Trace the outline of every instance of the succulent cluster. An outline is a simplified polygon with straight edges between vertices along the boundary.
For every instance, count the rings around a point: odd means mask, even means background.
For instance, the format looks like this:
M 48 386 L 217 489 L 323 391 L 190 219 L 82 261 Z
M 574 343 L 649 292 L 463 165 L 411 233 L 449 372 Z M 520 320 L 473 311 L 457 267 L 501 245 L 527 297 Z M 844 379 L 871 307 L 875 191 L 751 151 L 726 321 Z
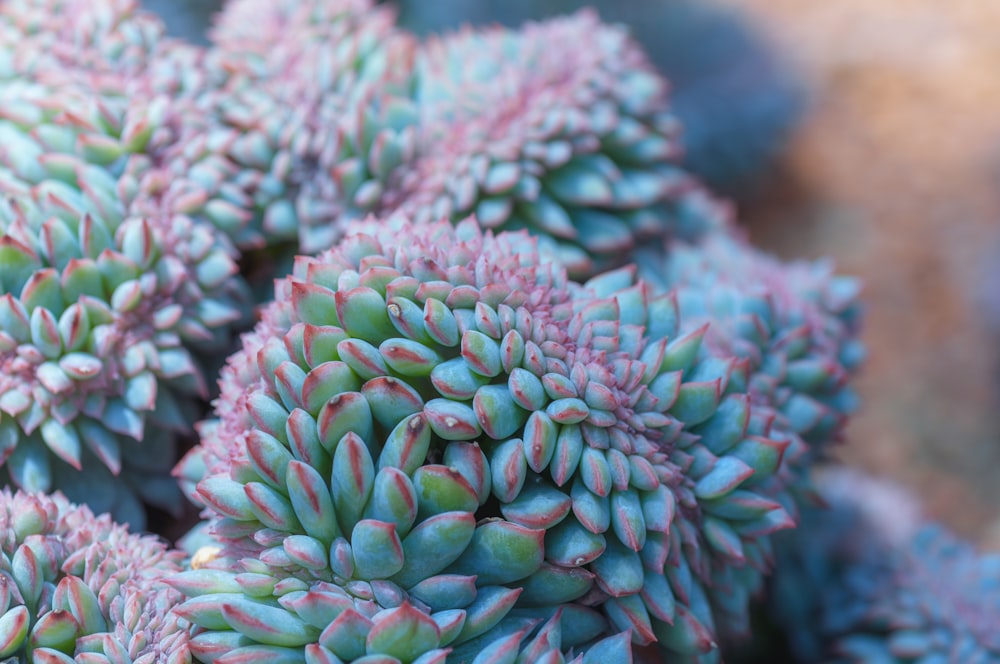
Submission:
M 776 561 L 790 571 L 773 584 L 801 655 L 901 661 L 995 658 L 995 566 L 939 534 L 858 539 L 854 516 L 814 532 L 812 468 L 838 439 L 856 400 L 849 381 L 859 362 L 857 284 L 820 263 L 783 264 L 751 248 L 733 228 L 729 210 L 680 167 L 679 129 L 662 82 L 626 33 L 586 12 L 520 29 L 469 30 L 421 43 L 394 25 L 394 12 L 369 0 L 232 0 L 218 19 L 208 48 L 174 42 L 130 0 L 19 0 L 0 4 L 0 460 L 21 493 L 0 493 L 0 659 L 19 662 L 244 663 L 629 662 L 645 649 L 663 662 L 719 663 L 723 640 L 747 634 L 749 605 Z M 189 557 L 47 492 L 55 490 L 140 525 L 143 502 L 171 510 L 182 492 L 203 511 Z M 211 383 L 210 365 L 231 349 L 233 327 L 247 318 L 248 283 L 288 272 L 222 371 L 213 417 L 196 426 L 201 441 L 176 464 L 176 434 L 192 430 Z M 803 519 L 805 548 L 772 539 Z M 824 588 L 816 604 L 793 597 L 802 583 Z M 942 587 L 946 575 L 969 580 L 966 586 Z
M 1000 641 L 995 627 L 1000 619 L 1000 556 L 981 554 L 939 526 L 925 524 L 912 497 L 896 488 L 850 471 L 824 473 L 818 487 L 829 507 L 805 512 L 798 528 L 779 537 L 777 570 L 772 582 L 771 610 L 777 623 L 782 626 L 796 655 L 804 661 L 911 663 L 933 661 L 1000 662 Z
M 711 203 L 701 186 L 679 167 L 679 127 L 666 102 L 666 87 L 622 28 L 603 25 L 589 12 L 513 31 L 500 29 L 462 33 L 417 46 L 413 38 L 393 27 L 393 12 L 368 0 L 309 1 L 280 3 L 240 0 L 230 3 L 213 31 L 215 46 L 206 53 L 188 46 L 154 62 L 163 79 L 155 87 L 179 96 L 180 129 L 172 160 L 198 172 L 192 176 L 203 192 L 201 215 L 217 225 L 242 249 L 283 248 L 283 263 L 297 251 L 313 253 L 331 246 L 343 233 L 346 224 L 374 211 L 384 215 L 400 209 L 419 222 L 476 215 L 485 228 L 525 228 L 554 239 L 573 276 L 582 277 L 622 262 L 638 241 L 668 233 L 690 236 L 724 223 L 724 209 Z M 585 56 L 569 45 L 592 35 L 598 39 Z
M 690 235 L 721 224 L 716 207 L 704 204 L 702 188 L 676 164 L 680 155 L 679 124 L 666 103 L 667 84 L 652 71 L 644 55 L 622 28 L 602 24 L 593 12 L 582 11 L 572 16 L 528 25 L 517 31 L 501 28 L 464 32 L 428 41 L 421 51 L 416 73 L 416 95 L 421 113 L 416 162 L 400 172 L 387 199 L 391 209 L 401 209 L 418 221 L 446 218 L 457 220 L 474 213 L 485 228 L 513 230 L 526 228 L 553 241 L 573 277 L 585 277 L 621 263 L 642 240 L 668 233 Z M 586 50 L 574 47 L 587 42 Z
M 770 406 L 791 436 L 799 438 L 816 450 L 808 460 L 813 462 L 823 449 L 840 436 L 848 415 L 855 409 L 857 399 L 847 380 L 863 360 L 864 350 L 857 337 L 860 322 L 857 279 L 832 275 L 829 265 L 824 262 L 784 264 L 754 249 L 735 235 L 713 234 L 697 244 L 673 242 L 662 259 L 662 252 L 649 250 L 639 259 L 640 275 L 662 290 L 676 293 L 680 309 L 689 327 L 709 323 L 709 352 L 719 355 L 733 355 L 749 360 L 752 376 L 751 391 L 756 401 Z
M 234 551 L 258 563 L 333 584 L 396 608 L 409 601 L 433 617 L 437 608 L 478 612 L 478 594 L 501 595 L 516 617 L 546 618 L 559 608 L 580 612 L 569 645 L 584 644 L 604 634 L 630 632 L 632 641 L 688 656 L 714 651 L 717 616 L 745 615 L 749 591 L 739 593 L 739 569 L 765 571 L 771 551 L 765 535 L 793 524 L 783 505 L 759 493 L 779 471 L 787 442 L 770 438 L 771 419 L 753 415 L 745 360 L 698 354 L 707 328 L 680 335 L 680 313 L 673 295 L 655 295 L 625 268 L 577 285 L 523 233 L 483 234 L 474 221 L 414 225 L 398 217 L 359 225 L 330 252 L 297 262 L 294 274 L 277 285 L 275 301 L 223 374 L 218 421 L 203 427 L 203 443 L 178 468 L 190 491 L 215 517 L 214 533 Z M 437 607 L 424 587 L 447 587 L 464 584 L 467 605 Z M 242 630 L 239 621 L 205 619 L 185 607 L 187 619 L 208 629 Z M 453 646 L 471 637 L 460 630 Z
M 181 571 L 182 555 L 168 550 L 165 544 L 154 537 L 133 535 L 124 527 L 114 524 L 107 514 L 96 518 L 88 508 L 70 504 L 60 493 L 49 496 L 0 490 L 0 610 L 0 657 L 7 663 L 125 662 L 129 664 L 190 663 L 185 625 L 171 610 L 181 595 L 161 582 L 163 578 Z
M 4 48 L 3 60 L 6 78 L 29 73 L 89 83 L 94 93 L 106 85 L 119 86 L 123 80 L 141 77 L 163 38 L 163 24 L 151 15 L 138 11 L 135 0 L 11 0 L 0 6 L 0 41 Z
M 30 491 L 63 490 L 69 497 L 139 526 L 145 521 L 138 499 L 176 511 L 178 493 L 168 474 L 175 457 L 174 432 L 191 430 L 195 399 L 206 397 L 208 380 L 199 367 L 195 351 L 225 349 L 225 326 L 242 317 L 243 290 L 228 242 L 214 228 L 191 219 L 178 202 L 162 195 L 163 153 L 172 138 L 170 101 L 163 96 L 143 97 L 139 70 L 150 54 L 158 23 L 132 11 L 130 2 L 12 3 L 3 5 L 9 66 L 0 85 L 5 102 L 0 123 L 0 189 L 5 197 L 0 204 L 0 366 L 1 454 L 12 484 Z M 64 17 L 51 32 L 43 17 L 62 12 Z
M 704 179 L 714 192 L 729 195 L 749 194 L 759 185 L 806 109 L 806 89 L 790 66 L 779 58 L 764 34 L 745 16 L 726 7 L 694 0 L 672 0 L 668 2 L 621 2 L 617 0 L 590 0 L 586 4 L 596 9 L 606 23 L 626 23 L 654 66 L 670 80 L 672 109 L 683 127 L 684 168 Z M 514 28 L 529 20 L 560 15 L 584 3 L 567 0 L 437 0 L 430 3 L 419 0 L 395 0 L 400 8 L 400 23 L 422 34 L 438 33 L 468 24 L 482 26 L 498 23 Z
M 229 3 L 213 31 L 214 47 L 207 52 L 192 48 L 174 54 L 163 79 L 180 98 L 183 131 L 173 152 L 196 163 L 200 172 L 195 178 L 213 203 L 204 207 L 201 214 L 222 229 L 243 250 L 266 248 L 289 250 L 288 260 L 297 252 L 314 253 L 332 245 L 342 234 L 344 224 L 377 208 L 390 173 L 409 160 L 414 150 L 416 113 L 410 93 L 415 41 L 393 26 L 394 12 L 369 0 L 310 0 L 278 3 L 255 0 L 235 0 Z
M 874 659 L 904 663 L 934 660 L 945 661 L 992 662 L 1000 661 L 1000 636 L 996 629 L 1000 616 L 1000 556 L 979 554 L 974 547 L 937 526 L 926 526 L 915 536 L 907 550 L 899 554 L 900 559 L 894 571 L 892 589 L 878 598 L 864 623 L 836 643 L 837 654 L 850 661 L 870 661 Z

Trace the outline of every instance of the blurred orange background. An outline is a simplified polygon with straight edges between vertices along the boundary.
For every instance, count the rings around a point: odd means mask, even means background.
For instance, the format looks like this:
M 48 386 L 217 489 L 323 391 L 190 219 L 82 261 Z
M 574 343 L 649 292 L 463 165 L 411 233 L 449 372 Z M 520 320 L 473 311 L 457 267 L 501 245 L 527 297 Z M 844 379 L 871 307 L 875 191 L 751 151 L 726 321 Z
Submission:
M 764 32 L 805 83 L 812 102 L 764 194 L 741 210 L 754 242 L 787 258 L 832 255 L 841 271 L 861 276 L 865 281 L 867 364 L 858 383 L 864 406 L 851 424 L 840 458 L 901 482 L 923 499 L 930 515 L 996 549 L 1000 544 L 1000 158 L 1000 4 L 987 0 L 942 3 L 934 0 L 834 0 L 826 3 L 791 0 L 724 0 L 718 4 L 741 12 Z

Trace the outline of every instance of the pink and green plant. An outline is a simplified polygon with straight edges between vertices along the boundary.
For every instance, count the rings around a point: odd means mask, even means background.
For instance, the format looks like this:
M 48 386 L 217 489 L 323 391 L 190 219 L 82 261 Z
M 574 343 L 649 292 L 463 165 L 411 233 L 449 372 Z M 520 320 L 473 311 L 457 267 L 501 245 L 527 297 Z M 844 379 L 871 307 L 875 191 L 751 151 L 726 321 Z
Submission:
M 33 493 L 1 493 L 0 657 L 19 662 L 101 664 L 300 662 L 629 662 L 634 647 L 651 647 L 664 662 L 720 662 L 719 640 L 746 630 L 748 605 L 773 563 L 772 533 L 792 527 L 811 486 L 807 470 L 837 436 L 855 400 L 847 382 L 860 359 L 854 284 L 813 265 L 782 266 L 731 237 L 728 206 L 715 200 L 680 167 L 679 128 L 667 102 L 667 88 L 623 29 L 602 25 L 591 12 L 512 30 L 467 31 L 423 45 L 393 26 L 393 12 L 368 0 L 233 0 L 218 20 L 210 49 L 174 42 L 130 0 L 15 0 L 0 4 L 0 456 L 13 484 Z M 174 435 L 190 429 L 209 386 L 202 359 L 222 356 L 249 298 L 237 267 L 274 274 L 296 252 L 300 255 L 223 371 L 214 418 L 198 426 L 202 442 L 175 467 L 181 490 L 204 510 L 196 541 L 211 543 L 191 559 L 43 491 L 55 490 L 142 524 L 141 502 L 177 509 L 178 483 L 166 476 L 176 454 Z M 853 639 L 842 648 L 875 648 L 870 640 Z
M 926 522 L 914 497 L 898 488 L 842 468 L 821 474 L 818 485 L 826 506 L 804 511 L 800 528 L 779 537 L 777 573 L 772 581 L 770 608 L 776 623 L 785 631 L 793 650 L 803 661 L 912 663 L 941 661 L 990 662 L 1000 659 L 1000 645 L 995 628 L 1000 615 L 1000 556 L 981 553 L 940 526 Z
M 630 251 L 650 238 L 695 235 L 720 223 L 722 211 L 706 204 L 700 185 L 680 168 L 680 128 L 667 103 L 667 85 L 651 68 L 641 50 L 621 27 L 602 24 L 593 12 L 582 11 L 572 16 L 527 25 L 518 31 L 501 28 L 465 31 L 429 41 L 421 49 L 416 72 L 416 95 L 421 115 L 415 164 L 396 173 L 383 210 L 400 209 L 419 222 L 447 217 L 455 221 L 474 213 L 485 228 L 508 230 L 525 228 L 553 242 L 573 277 L 581 278 L 624 263 Z
M 314 253 L 331 246 L 343 233 L 344 224 L 375 210 L 389 174 L 409 160 L 414 149 L 416 112 L 409 94 L 414 46 L 413 38 L 393 27 L 394 11 L 366 0 L 308 0 L 277 2 L 238 0 L 228 3 L 212 33 L 215 45 L 207 51 L 189 48 L 180 62 L 162 61 L 165 71 L 200 69 L 200 79 L 176 87 L 186 109 L 182 135 L 175 152 L 179 155 L 203 155 L 207 163 L 196 178 L 222 199 L 203 212 L 245 250 L 288 246 L 293 253 Z M 168 74 L 166 82 L 177 81 L 177 74 Z
M 217 421 L 203 425 L 203 442 L 177 469 L 190 495 L 208 508 L 217 538 L 273 567 L 302 570 L 326 582 L 372 587 L 371 561 L 382 551 L 393 597 L 407 597 L 414 585 L 440 574 L 476 577 L 474 586 L 509 593 L 526 614 L 545 619 L 567 604 L 591 618 L 572 621 L 587 637 L 629 631 L 635 644 L 659 642 L 666 651 L 693 655 L 714 650 L 714 614 L 707 595 L 713 567 L 768 567 L 767 533 L 792 525 L 783 505 L 756 493 L 780 467 L 786 443 L 769 438 L 769 421 L 752 415 L 745 360 L 698 357 L 705 327 L 681 336 L 676 300 L 670 295 L 655 296 L 626 269 L 578 285 L 524 233 L 484 234 L 474 222 L 413 225 L 398 217 L 359 225 L 334 249 L 314 259 L 300 258 L 293 275 L 277 284 L 275 301 L 224 372 Z M 434 546 L 407 544 L 432 523 L 463 533 Z
M 162 96 L 135 96 L 144 87 L 133 65 L 103 58 L 133 57 L 132 38 L 145 45 L 146 22 L 128 14 L 129 3 L 68 3 L 66 24 L 53 32 L 70 31 L 76 41 L 55 45 L 49 32 L 35 31 L 31 12 L 16 14 L 22 35 L 0 49 L 9 55 L 9 78 L 0 81 L 5 102 L 0 117 L 0 252 L 0 365 L 0 459 L 14 485 L 30 491 L 60 490 L 102 512 L 114 508 L 116 517 L 140 527 L 145 519 L 138 499 L 175 511 L 179 495 L 168 473 L 175 459 L 174 435 L 191 428 L 197 398 L 207 396 L 207 380 L 194 353 L 225 348 L 228 325 L 244 316 L 246 296 L 229 243 L 212 227 L 184 214 L 183 203 L 162 195 L 162 183 L 170 178 L 160 160 L 172 137 L 170 100 Z M 61 61 L 73 47 L 81 56 L 72 66 Z
M 185 623 L 171 612 L 182 596 L 162 582 L 164 578 L 182 571 L 182 554 L 171 551 L 158 538 L 131 534 L 125 527 L 113 523 L 107 514 L 97 517 L 87 508 L 71 504 L 59 493 L 49 496 L 0 489 L 0 656 L 6 662 L 21 664 L 82 664 L 116 662 L 131 664 L 190 664 Z

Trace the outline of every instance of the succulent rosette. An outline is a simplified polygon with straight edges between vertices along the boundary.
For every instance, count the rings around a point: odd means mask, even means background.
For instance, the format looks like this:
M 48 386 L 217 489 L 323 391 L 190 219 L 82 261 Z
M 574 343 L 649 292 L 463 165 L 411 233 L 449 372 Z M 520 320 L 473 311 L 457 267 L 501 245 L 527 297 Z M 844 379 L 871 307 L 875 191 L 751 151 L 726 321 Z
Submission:
M 0 4 L 0 42 L 3 46 L 0 71 L 10 67 L 22 73 L 46 69 L 50 74 L 80 80 L 83 76 L 96 89 L 108 84 L 116 84 L 124 78 L 139 77 L 163 39 L 163 24 L 152 14 L 140 11 L 137 0 L 9 0 Z
M 418 63 L 416 93 L 421 113 L 416 163 L 395 176 L 383 209 L 400 209 L 416 220 L 461 219 L 474 213 L 484 227 L 510 230 L 525 228 L 552 241 L 574 277 L 588 276 L 622 262 L 629 251 L 644 239 L 669 233 L 694 234 L 719 223 L 723 210 L 707 203 L 700 186 L 677 165 L 680 154 L 678 124 L 666 103 L 667 88 L 623 27 L 603 25 L 594 12 L 582 11 L 572 16 L 524 26 L 519 32 L 502 28 L 462 32 L 424 43 Z
M 630 632 L 635 643 L 659 642 L 667 651 L 692 655 L 713 651 L 714 618 L 706 591 L 713 566 L 767 567 L 769 549 L 764 535 L 791 524 L 780 503 L 755 493 L 779 467 L 785 444 L 768 438 L 769 421 L 751 416 L 745 360 L 698 357 L 705 329 L 679 336 L 677 303 L 669 294 L 655 297 L 624 268 L 578 286 L 524 233 L 483 234 L 473 221 L 412 225 L 398 217 L 360 224 L 333 251 L 298 261 L 293 275 L 277 284 L 276 301 L 223 373 L 217 420 L 202 427 L 203 443 L 176 469 L 190 494 L 215 516 L 214 532 L 239 556 L 373 594 L 375 580 L 384 580 L 398 597 L 421 597 L 415 588 L 460 576 L 479 592 L 509 594 L 518 617 L 548 618 L 561 606 L 566 643 L 566 611 L 580 613 L 568 642 L 574 646 L 606 633 Z M 432 526 L 462 533 L 462 537 L 423 537 Z M 234 621 L 202 625 L 241 632 Z
M 190 663 L 185 622 L 170 612 L 182 595 L 162 583 L 162 578 L 181 571 L 182 554 L 170 551 L 158 538 L 130 534 L 125 527 L 113 523 L 107 514 L 96 518 L 88 508 L 71 504 L 61 495 L 30 494 L 0 489 L 0 552 L 0 655 L 6 663 L 37 664 L 120 662 L 131 664 Z
M 864 354 L 858 338 L 857 280 L 829 275 L 828 265 L 802 263 L 786 266 L 745 244 L 732 234 L 716 233 L 691 246 L 682 242 L 669 243 L 666 251 L 652 246 L 639 253 L 640 274 L 661 290 L 675 293 L 684 332 L 708 327 L 701 353 L 706 358 L 741 358 L 748 375 L 747 390 L 754 418 L 767 423 L 768 436 L 784 446 L 781 463 L 760 490 L 763 495 L 782 504 L 787 513 L 796 517 L 800 506 L 809 502 L 812 492 L 809 469 L 839 437 L 847 417 L 857 402 L 848 380 Z M 719 629 L 725 634 L 746 635 L 750 627 L 746 607 L 751 595 L 763 590 L 763 568 L 724 566 L 713 571 L 711 598 L 717 608 Z
M 919 506 L 914 497 L 894 486 L 849 469 L 834 466 L 817 473 L 815 484 L 820 501 L 801 510 L 798 528 L 776 537 L 776 572 L 768 581 L 768 610 L 800 661 L 821 661 L 830 653 L 832 639 L 847 632 L 863 620 L 875 599 L 891 584 L 894 551 L 902 550 L 919 528 L 921 517 Z
M 155 62 L 157 87 L 177 94 L 181 117 L 180 138 L 171 153 L 177 173 L 185 176 L 177 184 L 178 195 L 194 202 L 192 188 L 202 197 L 191 212 L 214 223 L 245 251 L 277 247 L 288 250 L 288 270 L 294 252 L 313 253 L 331 246 L 343 233 L 343 224 L 373 211 L 390 173 L 409 159 L 413 151 L 416 113 L 408 98 L 414 47 L 411 38 L 393 28 L 394 12 L 367 0 L 283 0 L 279 2 L 240 0 L 226 4 L 212 33 L 215 46 L 206 51 L 191 47 L 173 49 Z M 275 262 L 274 251 L 267 251 L 256 262 Z
M 191 427 L 193 399 L 206 396 L 206 382 L 192 351 L 217 349 L 227 338 L 227 325 L 243 316 L 244 289 L 227 241 L 211 226 L 198 223 L 177 209 L 176 201 L 155 195 L 166 174 L 157 166 L 157 155 L 170 133 L 161 129 L 169 110 L 164 97 L 132 101 L 119 94 L 95 95 L 65 81 L 49 88 L 41 71 L 38 83 L 3 83 L 6 102 L 0 121 L 0 189 L 6 198 L 0 203 L 0 327 L 2 375 L 0 379 L 0 457 L 14 485 L 36 492 L 59 488 L 71 498 L 100 510 L 114 510 L 115 517 L 141 527 L 143 516 L 136 497 L 169 510 L 176 509 L 178 494 L 168 472 L 175 459 L 173 435 Z
M 771 583 L 770 610 L 777 624 L 784 630 L 795 653 L 804 661 L 867 662 L 903 663 L 936 661 L 989 662 L 1000 661 L 1000 643 L 995 627 L 1000 617 L 1000 556 L 980 553 L 939 526 L 923 523 L 916 499 L 899 489 L 847 469 L 822 472 L 816 484 L 827 507 L 804 511 L 800 528 L 779 538 L 777 571 Z
M 662 290 L 675 290 L 683 319 L 688 328 L 711 322 L 707 350 L 719 356 L 735 355 L 749 360 L 752 374 L 751 392 L 755 399 L 774 408 L 789 431 L 820 450 L 839 438 L 847 418 L 857 405 L 857 398 L 848 381 L 863 359 L 864 349 L 858 337 L 860 325 L 859 280 L 833 274 L 828 262 L 785 264 L 757 250 L 731 232 L 711 234 L 695 245 L 675 241 L 653 261 L 648 250 L 639 256 L 640 274 Z
M 166 582 L 191 598 L 174 608 L 174 617 L 197 625 L 190 633 L 189 646 L 195 661 L 223 664 L 263 661 L 292 662 L 382 662 L 386 664 L 446 662 L 482 664 L 509 661 L 553 662 L 632 662 L 629 632 L 594 640 L 602 625 L 594 612 L 578 607 L 555 610 L 547 621 L 513 608 L 520 591 L 497 586 L 476 587 L 476 576 L 433 575 L 404 593 L 390 580 L 328 582 L 280 571 L 258 559 L 246 558 L 227 570 L 209 566 L 171 576 Z M 584 647 L 572 645 L 581 639 L 591 640 Z
M 980 554 L 972 545 L 959 539 L 940 526 L 930 525 L 921 529 L 905 548 L 897 552 L 890 587 L 876 597 L 863 622 L 836 643 L 835 651 L 844 662 L 883 662 L 905 664 L 930 661 L 1000 662 L 1000 635 L 996 628 L 1000 621 L 1000 554 Z

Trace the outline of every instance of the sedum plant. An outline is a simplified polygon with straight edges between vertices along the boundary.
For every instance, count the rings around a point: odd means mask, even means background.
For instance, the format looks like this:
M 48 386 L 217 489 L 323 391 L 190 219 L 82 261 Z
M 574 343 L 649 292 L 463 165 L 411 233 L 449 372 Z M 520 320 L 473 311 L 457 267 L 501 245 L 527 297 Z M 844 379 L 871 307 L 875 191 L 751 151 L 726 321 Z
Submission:
M 0 499 L 0 658 L 13 664 L 90 664 L 114 662 L 132 664 L 186 664 L 191 661 L 184 624 L 171 610 L 181 595 L 161 582 L 164 577 L 181 571 L 181 554 L 170 551 L 157 538 L 130 534 L 126 528 L 113 523 L 107 514 L 96 518 L 89 509 L 71 504 L 61 495 L 29 494 L 2 489 Z
M 982 554 L 941 527 L 924 523 L 912 497 L 896 488 L 851 471 L 839 470 L 822 474 L 819 490 L 829 507 L 804 513 L 801 528 L 782 535 L 770 606 L 777 624 L 785 629 L 795 652 L 805 661 L 904 663 L 944 661 L 1000 662 L 1000 645 L 995 628 L 1000 616 L 1000 556 Z
M 1000 637 L 996 629 L 1000 616 L 1000 555 L 979 554 L 972 545 L 959 539 L 939 526 L 926 526 L 920 530 L 903 551 L 897 552 L 890 587 L 877 597 L 864 621 L 836 643 L 835 651 L 843 661 L 856 662 L 874 661 L 900 663 L 935 661 L 1000 662 Z
M 661 291 L 674 293 L 678 305 L 682 332 L 703 331 L 706 340 L 699 350 L 704 358 L 740 358 L 747 376 L 746 396 L 752 404 L 751 416 L 766 424 L 767 436 L 783 445 L 782 463 L 770 480 L 759 488 L 762 495 L 781 504 L 789 515 L 797 516 L 801 505 L 809 504 L 812 493 L 809 469 L 841 435 L 842 428 L 857 399 L 847 381 L 863 356 L 858 334 L 857 285 L 852 279 L 828 276 L 826 266 L 806 264 L 784 265 L 750 247 L 731 234 L 715 233 L 692 245 L 674 241 L 665 251 L 649 247 L 638 255 L 641 275 L 648 278 Z M 751 596 L 763 590 L 763 566 L 736 568 L 727 565 L 714 570 L 710 595 L 719 615 L 717 623 L 722 633 L 746 636 L 749 630 L 746 608 Z
M 210 49 L 174 42 L 130 0 L 13 0 L 0 6 L 0 463 L 22 493 L 0 493 L 0 661 L 25 663 L 352 662 L 630 662 L 635 647 L 668 662 L 719 662 L 718 639 L 746 628 L 748 604 L 773 560 L 771 533 L 791 527 L 810 488 L 807 468 L 836 437 L 854 400 L 846 381 L 860 358 L 854 285 L 812 265 L 780 266 L 728 236 L 728 212 L 679 167 L 678 126 L 666 103 L 666 87 L 622 29 L 601 25 L 592 12 L 510 30 L 469 31 L 418 46 L 392 25 L 394 13 L 367 0 L 233 0 L 218 19 Z M 174 469 L 183 492 L 204 509 L 205 522 L 190 541 L 210 544 L 181 568 L 181 555 L 46 492 L 53 489 L 139 525 L 142 501 L 176 510 L 178 485 L 165 474 L 174 461 L 174 435 L 189 428 L 208 385 L 202 363 L 220 355 L 244 313 L 248 292 L 236 269 L 274 273 L 298 251 L 293 268 L 223 371 L 214 419 L 200 424 L 201 443 Z M 842 652 L 877 652 L 893 623 L 875 623 L 841 645 Z
M 139 11 L 137 0 L 9 0 L 0 5 L 0 41 L 4 46 L 0 59 L 5 67 L 13 66 L 22 74 L 34 71 L 45 71 L 47 76 L 59 76 L 66 80 L 85 80 L 94 92 L 107 84 L 116 85 L 124 78 L 135 78 L 140 76 L 162 41 L 163 24 L 151 14 Z
M 833 275 L 829 265 L 822 262 L 785 264 L 751 247 L 731 231 L 711 235 L 694 244 L 674 242 L 664 251 L 655 248 L 638 253 L 639 274 L 662 290 L 675 292 L 688 327 L 709 323 L 710 352 L 748 358 L 752 373 L 752 392 L 757 400 L 770 405 L 792 434 L 817 449 L 809 459 L 816 459 L 832 442 L 839 439 L 849 414 L 856 408 L 857 398 L 848 381 L 864 358 L 864 348 L 858 338 L 861 317 L 857 296 L 859 285 L 857 279 Z
M 875 598 L 888 587 L 892 571 L 892 551 L 902 549 L 918 530 L 922 517 L 914 497 L 893 486 L 849 469 L 832 467 L 817 473 L 816 488 L 820 501 L 801 510 L 799 527 L 776 537 L 776 572 L 769 581 L 768 609 L 798 659 L 802 661 L 821 661 L 830 654 L 831 640 L 863 620 Z
M 394 12 L 367 0 L 283 0 L 279 2 L 237 0 L 227 4 L 212 33 L 214 46 L 206 51 L 194 48 L 168 53 L 156 62 L 163 85 L 179 97 L 183 129 L 173 153 L 181 170 L 192 160 L 197 166 L 190 179 L 207 194 L 201 214 L 223 229 L 243 251 L 274 247 L 286 250 L 278 259 L 288 261 L 295 252 L 314 253 L 331 246 L 343 233 L 343 224 L 375 209 L 388 174 L 408 160 L 413 150 L 416 114 L 408 92 L 414 45 L 411 38 L 393 27 Z M 273 250 L 256 258 L 262 263 L 275 259 Z
M 202 426 L 203 442 L 176 470 L 192 498 L 206 506 L 216 535 L 228 546 L 233 558 L 281 570 L 290 578 L 314 578 L 395 606 L 422 600 L 424 587 L 467 584 L 461 596 L 475 608 L 481 595 L 509 597 L 512 618 L 549 618 L 561 605 L 563 640 L 585 644 L 600 635 L 630 632 L 634 644 L 658 643 L 665 653 L 715 660 L 715 608 L 708 596 L 714 567 L 767 568 L 767 533 L 792 525 L 784 506 L 758 492 L 778 472 L 786 444 L 769 438 L 770 420 L 752 417 L 745 360 L 698 356 L 706 328 L 680 335 L 677 303 L 671 295 L 655 296 L 626 269 L 577 285 L 523 233 L 484 234 L 474 221 L 413 225 L 399 217 L 358 225 L 336 248 L 314 259 L 300 258 L 292 277 L 278 282 L 275 302 L 224 371 L 216 420 Z M 281 646 L 244 627 L 251 620 L 219 618 L 236 587 L 228 582 L 185 604 L 185 617 L 234 644 L 242 635 L 260 644 Z M 261 589 L 262 617 L 288 611 L 268 581 Z M 312 643 L 314 630 L 303 631 L 294 649 Z M 202 601 L 213 608 L 207 619 L 194 613 Z M 579 613 L 567 631 L 566 611 Z
M 139 526 L 145 521 L 139 500 L 175 511 L 179 493 L 167 474 L 175 459 L 174 434 L 189 429 L 195 417 L 194 398 L 207 396 L 206 381 L 194 353 L 217 349 L 226 341 L 225 327 L 243 316 L 244 290 L 229 244 L 215 229 L 186 215 L 185 201 L 163 195 L 163 151 L 172 138 L 170 103 L 164 96 L 134 97 L 143 87 L 125 63 L 119 68 L 102 58 L 131 54 L 130 48 L 112 48 L 115 35 L 131 36 L 130 14 L 114 15 L 119 5 L 70 3 L 81 56 L 74 68 L 46 60 L 47 41 L 31 32 L 31 12 L 19 16 L 24 34 L 1 51 L 11 56 L 0 84 L 5 103 L 0 122 L 0 188 L 5 198 L 0 204 L 0 343 L 0 459 L 12 484 L 30 491 L 63 490 L 69 497 Z M 110 51 L 91 53 L 87 25 L 120 27 L 91 36 Z
M 594 12 L 583 11 L 571 16 L 528 25 L 517 31 L 501 28 L 463 32 L 426 42 L 417 65 L 415 92 L 421 113 L 416 162 L 395 176 L 383 210 L 400 209 L 416 220 L 461 219 L 473 213 L 487 229 L 526 229 L 552 240 L 573 277 L 585 277 L 622 263 L 629 251 L 646 239 L 671 233 L 690 236 L 720 223 L 724 211 L 709 202 L 699 185 L 679 167 L 679 127 L 666 102 L 667 84 L 652 71 L 644 55 L 622 27 L 602 25 Z

